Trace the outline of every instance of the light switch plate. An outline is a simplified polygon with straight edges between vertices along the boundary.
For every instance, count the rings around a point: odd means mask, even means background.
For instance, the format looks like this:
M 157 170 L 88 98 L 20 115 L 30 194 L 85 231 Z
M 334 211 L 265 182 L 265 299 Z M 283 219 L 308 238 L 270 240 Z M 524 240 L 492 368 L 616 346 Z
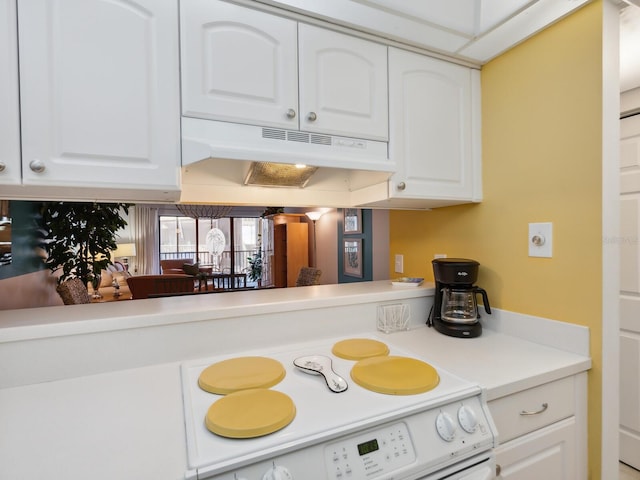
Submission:
M 404 272 L 403 263 L 403 255 L 401 254 L 396 254 L 395 257 L 395 267 L 394 269 L 396 273 L 402 273 Z
M 529 223 L 528 240 L 528 249 L 530 257 L 537 257 L 552 258 L 552 222 L 547 222 L 545 223 Z

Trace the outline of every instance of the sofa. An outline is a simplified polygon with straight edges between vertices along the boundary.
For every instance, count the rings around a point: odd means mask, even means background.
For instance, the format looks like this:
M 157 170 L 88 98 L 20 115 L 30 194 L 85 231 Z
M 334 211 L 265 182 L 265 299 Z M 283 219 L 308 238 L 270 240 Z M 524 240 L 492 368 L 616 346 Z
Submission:
M 184 273 L 182 274 L 144 275 L 128 277 L 127 282 L 131 295 L 134 300 L 139 299 L 150 298 L 162 296 L 168 296 L 180 294 L 195 293 L 195 278 Z

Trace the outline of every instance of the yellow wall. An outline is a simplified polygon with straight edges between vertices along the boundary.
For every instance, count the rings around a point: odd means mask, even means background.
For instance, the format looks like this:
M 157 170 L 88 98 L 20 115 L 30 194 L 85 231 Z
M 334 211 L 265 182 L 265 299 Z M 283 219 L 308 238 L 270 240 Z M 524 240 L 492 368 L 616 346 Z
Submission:
M 478 285 L 486 288 L 493 307 L 584 325 L 590 327 L 593 367 L 589 374 L 589 478 L 600 479 L 601 395 L 601 363 L 602 247 L 601 218 L 602 54 L 602 4 L 598 0 L 487 64 L 482 70 L 482 121 L 484 201 L 480 204 L 443 208 L 428 212 L 393 211 L 390 218 L 390 254 L 404 254 L 405 274 L 433 278 L 431 260 L 436 253 L 445 253 L 450 257 L 473 258 L 481 263 Z M 553 258 L 529 258 L 527 244 L 528 222 L 553 222 Z M 393 258 L 389 270 L 393 272 Z

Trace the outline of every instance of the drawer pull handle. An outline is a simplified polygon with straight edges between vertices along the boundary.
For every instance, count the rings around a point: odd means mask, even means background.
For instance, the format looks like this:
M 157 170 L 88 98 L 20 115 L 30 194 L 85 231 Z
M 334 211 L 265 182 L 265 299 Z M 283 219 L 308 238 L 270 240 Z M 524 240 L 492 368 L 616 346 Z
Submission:
M 548 402 L 547 404 L 546 402 L 542 404 L 542 408 L 540 410 L 534 411 L 521 411 L 520 414 L 522 416 L 527 416 L 538 415 L 542 413 L 548 409 Z

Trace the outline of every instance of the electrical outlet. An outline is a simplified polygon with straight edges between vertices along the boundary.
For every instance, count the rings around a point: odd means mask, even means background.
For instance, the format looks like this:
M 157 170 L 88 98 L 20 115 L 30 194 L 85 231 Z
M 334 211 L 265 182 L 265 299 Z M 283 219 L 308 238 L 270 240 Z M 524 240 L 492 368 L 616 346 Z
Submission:
M 404 270 L 403 265 L 403 255 L 399 254 L 395 254 L 395 267 L 394 269 L 396 273 L 403 273 Z

